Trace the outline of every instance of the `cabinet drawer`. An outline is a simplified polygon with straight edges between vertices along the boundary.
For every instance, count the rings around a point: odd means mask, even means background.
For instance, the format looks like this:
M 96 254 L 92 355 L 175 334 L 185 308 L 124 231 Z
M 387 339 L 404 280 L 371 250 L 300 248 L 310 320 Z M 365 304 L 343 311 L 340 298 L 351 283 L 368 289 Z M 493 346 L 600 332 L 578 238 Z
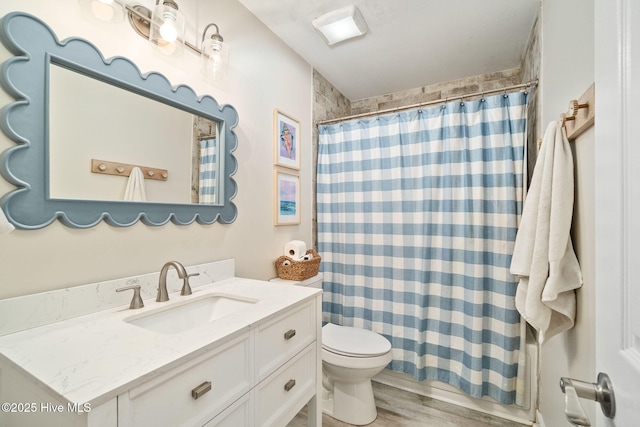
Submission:
M 278 370 L 266 380 L 258 385 L 256 399 L 256 426 L 282 426 L 287 424 L 303 407 L 315 392 L 316 358 L 316 345 L 310 345 L 285 365 Z
M 252 392 L 249 392 L 235 402 L 212 420 L 205 424 L 203 427 L 251 427 L 253 416 L 251 411 L 252 407 L 252 401 L 251 400 Z
M 250 335 L 246 335 L 223 345 L 218 349 L 185 363 L 185 365 L 118 396 L 118 412 L 119 426 L 135 427 L 148 426 L 201 426 L 211 419 L 249 390 L 252 385 Z M 200 386 L 200 396 L 194 395 Z M 210 381 L 210 387 L 205 383 Z
M 256 344 L 256 360 L 257 372 L 261 381 L 305 347 L 316 339 L 316 327 L 315 300 L 298 308 L 286 315 L 260 326 L 258 330 Z

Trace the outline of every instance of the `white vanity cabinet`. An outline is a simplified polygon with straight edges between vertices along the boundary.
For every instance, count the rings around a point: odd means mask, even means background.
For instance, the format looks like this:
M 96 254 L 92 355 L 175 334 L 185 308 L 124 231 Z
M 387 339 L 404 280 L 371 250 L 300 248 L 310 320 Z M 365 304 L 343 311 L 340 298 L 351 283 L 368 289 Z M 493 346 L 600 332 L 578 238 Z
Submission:
M 318 366 L 316 339 L 319 319 L 317 301 L 313 300 L 288 310 L 274 319 L 257 325 L 240 337 L 186 363 L 181 367 L 119 395 L 118 400 L 118 427 L 151 427 L 163 425 L 180 426 L 280 426 L 286 425 L 316 393 Z M 200 385 L 204 392 L 198 396 L 194 395 Z M 239 405 L 231 405 L 239 399 Z
M 255 410 L 256 426 L 265 427 L 280 427 L 286 425 L 300 410 L 309 399 L 314 395 L 316 382 L 315 375 L 316 356 L 315 351 L 315 345 L 311 345 L 298 354 L 289 362 L 263 381 L 257 386 Z
M 118 427 L 165 426 L 180 426 L 184 425 L 201 426 L 211 420 L 236 400 L 251 389 L 253 382 L 252 350 L 250 340 L 250 334 L 247 333 L 193 360 L 186 361 L 184 365 L 119 395 L 118 400 Z
M 78 405 L 72 404 L 54 394 L 43 384 L 39 384 L 17 367 L 0 358 L 0 402 L 3 406 L 0 412 L 0 426 L 7 427 L 117 427 L 117 401 L 115 397 L 104 403 L 87 407 L 82 404 Z M 80 414 L 79 410 L 85 411 Z
M 251 426 L 253 422 L 253 401 L 251 397 L 253 393 L 248 393 L 239 399 L 208 423 L 206 423 L 204 427 L 228 427 Z
M 321 293 L 294 291 L 294 296 L 277 299 L 274 292 L 283 290 L 265 282 L 242 285 L 234 282 L 229 288 L 264 301 L 273 298 L 273 309 L 262 308 L 257 304 L 250 314 L 222 320 L 218 326 L 212 324 L 209 328 L 228 328 L 229 334 L 217 332 L 209 338 L 207 327 L 185 334 L 161 335 L 117 324 L 109 342 L 101 342 L 110 326 L 104 326 L 104 330 L 83 339 L 78 332 L 88 333 L 92 320 L 46 325 L 41 331 L 37 328 L 0 338 L 0 401 L 34 405 L 30 414 L 21 406 L 14 412 L 0 412 L 0 427 L 56 426 L 65 427 L 127 427 L 186 426 L 227 427 L 283 427 L 308 403 L 309 426 L 320 427 L 321 377 L 320 353 L 321 313 Z M 70 347 L 56 346 L 59 337 L 71 337 L 67 345 L 90 353 L 77 359 Z M 136 361 L 151 368 L 136 370 L 130 364 Z M 150 364 L 150 358 L 161 356 L 163 362 Z M 119 338 L 124 331 L 132 331 L 131 336 Z M 88 411 L 81 411 L 84 402 L 89 402 Z M 147 349 L 146 342 L 155 344 L 153 351 Z M 190 345 L 189 350 L 181 351 L 182 345 Z M 69 401 L 81 400 L 70 407 Z M 42 349 L 34 359 L 35 349 Z M 53 408 L 47 411 L 43 404 Z M 84 386 L 88 391 L 80 392 Z
M 320 304 L 313 301 L 300 307 L 293 309 L 271 321 L 258 326 L 256 333 L 256 373 L 259 384 L 256 388 L 256 426 L 283 426 L 293 417 L 316 392 L 316 387 L 319 383 L 320 358 L 318 354 L 320 315 L 316 312 Z
M 316 340 L 316 329 L 318 325 L 318 317 L 312 304 L 306 304 L 300 307 L 290 310 L 286 313 L 270 321 L 257 326 L 256 360 L 257 372 L 259 381 L 263 380 L 304 348 Z

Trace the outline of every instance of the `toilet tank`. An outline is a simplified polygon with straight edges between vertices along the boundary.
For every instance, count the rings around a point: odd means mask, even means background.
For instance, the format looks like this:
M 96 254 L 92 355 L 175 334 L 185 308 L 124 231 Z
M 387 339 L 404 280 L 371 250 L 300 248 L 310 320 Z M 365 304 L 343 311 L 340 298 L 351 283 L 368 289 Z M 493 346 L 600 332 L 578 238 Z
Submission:
M 287 279 L 274 278 L 269 281 L 276 283 L 288 284 L 309 287 L 313 288 L 322 289 L 322 285 L 323 273 L 316 274 L 317 275 L 305 280 L 301 281 L 285 280 Z

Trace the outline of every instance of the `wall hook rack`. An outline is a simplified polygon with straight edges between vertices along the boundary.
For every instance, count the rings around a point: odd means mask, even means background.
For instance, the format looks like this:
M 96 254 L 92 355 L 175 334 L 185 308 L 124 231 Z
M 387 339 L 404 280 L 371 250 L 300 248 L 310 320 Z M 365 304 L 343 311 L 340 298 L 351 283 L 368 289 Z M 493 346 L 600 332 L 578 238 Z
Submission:
M 149 179 L 162 181 L 166 181 L 168 178 L 168 170 L 132 164 L 118 163 L 104 160 L 92 159 L 91 168 L 91 172 L 96 173 L 115 175 L 128 177 L 134 167 L 140 168 L 145 179 Z
M 580 97 L 578 100 L 571 100 L 569 104 L 568 112 L 561 114 L 561 125 L 565 127 L 568 139 L 572 140 L 576 138 L 594 124 L 595 120 L 595 84 L 592 84 Z

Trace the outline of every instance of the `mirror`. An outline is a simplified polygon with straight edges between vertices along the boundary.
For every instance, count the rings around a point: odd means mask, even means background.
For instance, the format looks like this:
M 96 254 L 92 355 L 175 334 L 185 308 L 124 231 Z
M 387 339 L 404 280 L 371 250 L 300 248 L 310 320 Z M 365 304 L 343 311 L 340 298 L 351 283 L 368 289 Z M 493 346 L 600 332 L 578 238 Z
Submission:
M 216 139 L 218 123 L 171 106 L 86 76 L 51 62 L 50 71 L 49 112 L 49 193 L 51 198 L 98 200 L 123 200 L 128 176 L 127 172 L 111 174 L 109 170 L 103 171 L 92 167 L 92 159 L 118 160 L 122 163 L 154 166 L 166 172 L 166 178 L 161 179 L 145 176 L 144 185 L 146 201 L 173 203 L 219 203 L 222 186 L 215 171 L 220 170 L 220 149 L 224 147 L 224 139 Z M 203 183 L 200 176 L 201 165 L 214 172 L 209 181 L 208 191 L 202 192 L 211 197 L 199 197 Z M 200 153 L 205 150 L 211 153 L 205 158 Z M 91 107 L 87 109 L 87 100 L 91 100 Z
M 236 185 L 232 177 L 238 167 L 233 152 L 238 144 L 234 129 L 238 121 L 236 110 L 229 105 L 221 106 L 210 96 L 198 97 L 187 85 L 173 87 L 165 77 L 157 73 L 142 75 L 134 63 L 121 56 L 105 60 L 96 47 L 86 40 L 74 38 L 59 42 L 51 29 L 36 17 L 22 12 L 12 12 L 0 21 L 0 40 L 15 56 L 4 62 L 0 84 L 17 101 L 4 107 L 0 127 L 17 145 L 3 152 L 0 173 L 18 188 L 4 196 L 0 202 L 9 220 L 18 228 L 29 229 L 42 228 L 58 218 L 68 226 L 84 228 L 93 226 L 102 220 L 117 226 L 129 226 L 140 220 L 149 225 L 162 225 L 170 220 L 178 224 L 224 222 L 235 221 L 237 210 L 231 199 L 236 195 Z M 139 166 L 143 170 L 146 201 L 135 199 L 124 200 L 123 192 L 129 180 L 127 176 L 132 166 Z

